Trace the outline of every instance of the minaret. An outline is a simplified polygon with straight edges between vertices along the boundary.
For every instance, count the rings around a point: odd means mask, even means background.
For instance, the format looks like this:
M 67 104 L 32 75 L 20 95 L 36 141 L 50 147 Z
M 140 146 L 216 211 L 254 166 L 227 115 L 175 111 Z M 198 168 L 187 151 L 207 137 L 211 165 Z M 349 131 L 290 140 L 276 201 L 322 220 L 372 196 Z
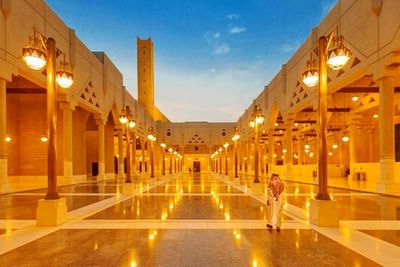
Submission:
M 141 105 L 146 108 L 152 117 L 154 116 L 153 112 L 154 108 L 154 68 L 153 45 L 151 38 L 142 40 L 137 36 L 137 69 L 138 73 L 137 77 L 138 83 L 138 100 Z

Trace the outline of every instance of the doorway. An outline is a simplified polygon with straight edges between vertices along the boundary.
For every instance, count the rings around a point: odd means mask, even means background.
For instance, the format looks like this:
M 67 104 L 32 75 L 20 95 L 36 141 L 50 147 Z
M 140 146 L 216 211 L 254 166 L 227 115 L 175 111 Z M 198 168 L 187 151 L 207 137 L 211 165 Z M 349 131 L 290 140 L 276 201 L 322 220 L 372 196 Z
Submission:
M 199 161 L 194 161 L 193 164 L 193 172 L 196 173 L 200 173 L 201 169 L 201 165 Z

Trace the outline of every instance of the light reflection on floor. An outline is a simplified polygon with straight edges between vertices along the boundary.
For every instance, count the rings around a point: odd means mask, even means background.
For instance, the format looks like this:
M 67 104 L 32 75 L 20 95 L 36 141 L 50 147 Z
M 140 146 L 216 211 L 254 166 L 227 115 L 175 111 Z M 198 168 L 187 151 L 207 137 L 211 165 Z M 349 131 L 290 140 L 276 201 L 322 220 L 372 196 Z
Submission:
M 246 193 L 247 189 L 225 181 L 213 175 L 191 176 L 181 175 L 168 178 L 164 183 L 160 177 L 155 180 L 147 179 L 133 182 L 137 195 L 107 207 L 102 204 L 105 200 L 122 195 L 122 181 L 111 181 L 62 187 L 61 191 L 69 201 L 69 210 L 78 210 L 88 205 L 94 205 L 97 211 L 89 214 L 81 220 L 68 223 L 59 229 L 40 238 L 34 238 L 29 242 L 0 256 L 0 266 L 59 266 L 64 265 L 79 266 L 300 266 L 379 266 L 368 258 L 368 253 L 358 253 L 324 235 L 322 231 L 315 231 L 305 222 L 286 212 L 281 233 L 264 229 L 267 212 L 266 205 Z M 330 193 L 340 204 L 341 220 L 399 220 L 393 209 L 399 206 L 399 200 L 371 194 L 362 194 L 345 190 L 331 189 Z M 34 209 L 35 201 L 44 195 L 41 189 L 20 194 L 0 196 L 0 243 L 6 235 L 11 239 L 21 231 L 25 231 L 23 220 L 28 224 L 34 217 Z M 314 197 L 315 191 L 312 186 L 292 183 L 287 185 L 287 203 L 306 210 L 310 198 Z M 375 232 L 364 233 L 380 242 L 389 241 L 391 232 Z M 239 186 L 248 183 L 247 179 L 240 181 Z M 392 241 L 392 245 L 399 249 L 398 244 Z M 38 231 L 34 226 L 30 231 Z

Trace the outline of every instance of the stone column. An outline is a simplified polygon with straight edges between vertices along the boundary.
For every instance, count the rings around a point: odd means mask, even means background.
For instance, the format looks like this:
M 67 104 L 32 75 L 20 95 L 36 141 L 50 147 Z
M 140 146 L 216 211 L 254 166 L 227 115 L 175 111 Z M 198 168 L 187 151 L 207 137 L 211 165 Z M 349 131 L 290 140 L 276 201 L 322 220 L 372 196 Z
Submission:
M 135 178 L 136 176 L 137 169 L 136 162 L 136 133 L 134 130 L 131 135 L 132 141 L 132 151 L 131 164 L 131 168 L 132 178 Z
M 377 186 L 377 190 L 380 192 L 388 192 L 400 189 L 400 183 L 396 182 L 394 168 L 395 157 L 394 140 L 394 79 L 391 77 L 383 77 L 379 82 L 379 128 L 380 148 L 379 152 L 380 168 L 380 177 Z
M 141 148 L 142 156 L 142 160 L 141 162 L 142 168 L 141 172 L 142 174 L 146 172 L 145 163 L 146 162 L 145 155 L 145 143 L 142 139 L 140 142 L 141 142 Z
M 273 138 L 274 129 L 269 129 L 268 132 L 268 154 L 267 158 L 268 166 L 268 171 L 267 175 L 270 175 L 272 172 L 272 167 L 274 163 L 274 136 Z
M 98 128 L 98 177 L 101 178 L 105 178 L 105 124 L 103 120 L 99 119 L 100 120 L 96 120 L 96 121 Z
M 63 143 L 64 157 L 63 168 L 64 174 L 64 178 L 72 179 L 73 175 L 73 134 L 72 115 L 73 109 L 69 103 L 65 103 L 65 105 L 61 105 L 61 107 L 63 111 Z
M 7 133 L 7 127 L 6 104 L 6 81 L 0 78 L 0 188 L 5 187 L 3 186 L 7 184 L 8 168 L 8 161 L 7 144 L 5 140 Z
M 356 133 L 356 125 L 353 123 L 349 125 L 349 148 L 350 168 L 350 174 L 351 178 L 356 179 L 356 166 L 357 160 L 356 141 L 357 136 Z
M 290 179 L 292 175 L 293 155 L 292 133 L 292 129 L 293 127 L 294 121 L 289 119 L 287 122 L 287 124 L 285 136 L 285 143 L 286 153 L 284 157 L 285 161 L 286 169 L 286 179 Z
M 122 128 L 117 130 L 118 134 L 118 155 L 119 153 L 118 160 L 118 178 L 123 178 L 124 176 L 124 155 L 123 148 L 124 150 L 123 137 L 123 132 Z
M 368 160 L 371 164 L 374 160 L 374 145 L 376 141 L 375 142 L 374 135 L 374 130 L 372 129 L 370 129 L 367 131 L 368 135 Z

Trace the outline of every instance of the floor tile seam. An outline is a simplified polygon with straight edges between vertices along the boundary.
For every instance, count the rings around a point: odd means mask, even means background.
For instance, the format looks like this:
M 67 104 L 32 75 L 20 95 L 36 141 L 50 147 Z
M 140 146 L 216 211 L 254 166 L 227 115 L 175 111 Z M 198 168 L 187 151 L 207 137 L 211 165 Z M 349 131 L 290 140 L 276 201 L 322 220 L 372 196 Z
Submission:
M 400 246 L 397 246 L 397 245 L 387 241 L 381 238 L 368 234 L 369 233 L 365 233 L 361 230 L 365 230 L 363 229 L 352 229 L 352 230 L 356 231 L 361 234 L 368 235 L 368 236 L 373 238 L 379 240 L 379 242 L 383 242 L 386 243 L 386 246 L 393 246 L 397 248 L 398 249 L 400 249 Z M 399 252 L 400 254 L 400 251 Z
M 383 266 L 399 266 L 392 263 L 397 261 L 400 254 L 400 248 L 394 245 L 356 230 L 350 229 L 346 229 L 346 236 L 341 232 L 345 229 L 333 228 L 324 228 L 312 225 L 311 224 L 311 229 L 312 229 L 334 241 L 347 248 Z M 364 240 L 353 240 L 356 238 Z M 380 251 L 375 251 L 378 247 Z M 352 238 L 348 238 L 349 235 Z
M 398 220 L 341 220 L 340 222 L 340 226 L 344 228 L 359 230 L 400 230 L 400 221 Z
M 234 184 L 231 185 L 236 189 L 241 191 L 246 195 L 247 195 L 257 200 L 263 204 L 265 204 L 266 201 L 260 197 L 257 196 L 249 192 L 246 192 L 241 189 L 241 187 Z M 307 222 L 301 218 L 289 212 L 284 208 L 283 213 L 298 222 L 308 224 L 308 222 Z M 224 182 L 229 185 L 230 185 L 227 181 L 223 180 L 222 181 Z M 221 179 L 219 178 L 217 177 L 217 179 Z
M 79 223 L 67 225 L 63 225 L 62 229 L 179 229 L 183 230 L 188 229 L 260 229 L 265 230 L 265 222 L 243 223 L 228 223 L 224 221 L 214 222 L 176 222 L 172 223 L 168 222 L 140 222 L 133 223 L 119 222 L 105 221 L 100 223 L 97 221 L 94 222 L 90 221 L 86 221 L 83 223 Z M 304 225 L 298 223 L 284 222 L 282 224 L 282 229 L 305 229 L 307 230 L 311 228 Z
M 36 225 L 36 223 L 32 223 L 31 225 L 21 228 L 17 230 L 13 231 L 7 235 L 0 235 L 0 244 L 3 244 L 0 247 L 0 255 L 1 255 L 18 248 L 24 245 L 37 240 L 43 237 L 53 233 L 59 230 L 59 227 L 40 227 L 40 230 Z M 7 246 L 6 243 L 10 243 Z
M 112 203 L 109 204 L 95 211 L 92 211 L 88 213 L 83 215 L 79 215 L 79 217 L 73 218 L 72 218 L 65 223 L 69 223 L 72 222 L 76 220 L 78 220 L 76 221 L 82 220 L 93 215 L 106 209 L 122 202 L 130 199 L 138 195 L 139 194 L 139 195 L 144 192 L 143 191 L 141 192 L 137 194 L 127 195 L 123 195 L 121 194 L 122 197 L 118 197 L 116 202 Z M 150 190 L 154 188 L 159 184 L 163 184 L 168 181 L 163 181 L 147 188 L 142 190 Z M 116 198 L 114 196 L 113 198 L 109 198 L 92 204 L 93 205 L 100 203 L 98 202 L 102 202 Z M 77 211 L 86 208 L 91 205 L 87 205 L 89 206 L 82 207 L 81 209 L 73 210 L 76 211 L 78 214 L 79 212 Z
M 105 182 L 111 180 L 115 180 L 115 178 L 109 178 L 107 179 L 91 181 L 77 182 L 79 183 L 63 184 L 59 185 L 59 187 L 65 187 L 79 185 L 91 184 L 101 182 Z M 11 194 L 27 192 L 36 190 L 47 189 L 47 186 L 45 185 L 43 186 L 41 186 L 23 190 L 11 192 L 0 192 L 0 196 L 8 195 Z
M 113 193 L 59 193 L 60 196 L 115 196 L 119 194 Z M 46 192 L 42 192 L 44 193 L 17 193 L 11 195 L 13 196 L 42 196 L 46 195 Z

